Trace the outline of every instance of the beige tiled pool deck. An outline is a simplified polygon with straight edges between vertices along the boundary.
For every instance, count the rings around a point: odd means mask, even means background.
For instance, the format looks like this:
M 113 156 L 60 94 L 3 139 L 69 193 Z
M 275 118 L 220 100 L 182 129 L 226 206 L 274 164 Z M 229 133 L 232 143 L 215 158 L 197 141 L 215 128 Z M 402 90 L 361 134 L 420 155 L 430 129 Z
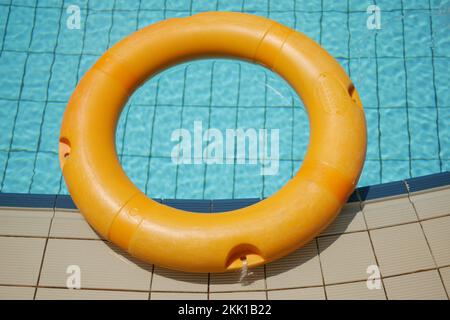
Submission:
M 264 299 L 449 299 L 450 289 L 450 186 L 369 201 L 348 203 L 332 225 L 309 244 L 285 258 L 254 270 L 243 282 L 239 282 L 239 273 L 217 274 L 189 274 L 171 271 L 155 266 L 140 263 L 109 243 L 100 239 L 77 210 L 0 208 L 0 299 Z M 67 268 L 72 265 L 80 266 L 81 274 L 81 289 L 67 289 L 66 284 L 68 277 Z M 379 288 L 369 289 L 367 284 L 378 282 L 369 280 L 368 266 L 379 266 Z

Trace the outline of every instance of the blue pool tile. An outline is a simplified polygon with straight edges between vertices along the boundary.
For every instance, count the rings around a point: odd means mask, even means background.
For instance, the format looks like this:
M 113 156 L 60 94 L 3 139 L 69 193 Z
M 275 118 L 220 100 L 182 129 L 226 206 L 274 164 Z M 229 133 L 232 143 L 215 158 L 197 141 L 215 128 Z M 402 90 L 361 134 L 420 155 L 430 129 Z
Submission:
M 155 116 L 154 125 L 152 144 L 151 149 L 151 154 L 155 156 L 169 156 L 171 152 L 173 147 L 173 143 L 170 143 L 172 134 L 174 130 L 179 129 L 180 123 L 181 107 L 157 107 Z
M 218 2 L 216 2 L 208 0 L 198 0 L 196 1 L 191 1 L 193 13 L 194 12 L 214 11 L 218 10 L 215 8 L 217 8 Z
M 320 11 L 322 10 L 321 3 L 318 1 L 311 1 L 297 0 L 293 0 L 295 1 L 295 5 L 297 10 L 308 11 Z
M 191 106 L 209 106 L 211 102 L 211 82 L 212 70 L 210 61 L 200 61 L 192 64 L 186 65 L 184 70 L 186 73 L 186 82 L 184 85 L 184 98 L 183 96 L 184 105 Z
M 163 10 L 164 8 L 165 0 L 149 0 L 145 1 L 142 1 L 141 4 L 141 9 L 144 10 Z
M 99 56 L 93 55 L 81 55 L 81 57 L 79 57 L 79 66 L 77 78 L 78 80 L 77 85 L 78 83 L 84 75 L 95 63 L 99 58 Z
M 6 164 L 8 156 L 8 152 L 3 150 L 0 150 L 0 184 L 3 182 L 5 173 Z M 2 191 L 1 189 L 0 192 Z
M 230 199 L 232 200 L 224 199 L 212 200 L 212 212 L 223 212 L 235 210 L 247 207 L 259 202 L 262 199 L 256 198 L 248 198 L 244 199 Z
M 256 164 L 254 165 L 247 164 L 245 165 L 236 164 L 234 170 L 234 178 L 232 190 L 233 190 L 231 198 L 246 198 L 253 197 L 256 195 L 261 195 L 261 192 L 263 184 L 263 179 L 261 175 L 260 166 Z
M 115 137 L 117 154 L 122 155 L 124 147 L 125 147 L 123 143 L 124 142 L 125 128 L 125 123 L 126 115 L 129 111 L 131 104 L 127 103 L 122 112 L 119 118 L 118 124 L 117 125 Z M 150 151 L 149 149 L 149 153 L 150 155 Z
M 19 98 L 22 79 L 25 69 L 26 53 L 3 52 L 0 56 L 0 74 L 9 76 L 5 77 L 5 76 L 0 77 L 0 96 L 4 99 L 17 99 Z
M 181 106 L 183 103 L 183 96 L 185 81 L 185 65 L 179 66 L 167 71 L 160 76 L 158 83 L 158 104 L 168 106 Z
M 45 101 L 47 97 L 48 92 L 47 91 L 48 83 L 50 76 L 50 71 L 53 60 L 53 55 L 49 54 L 30 54 L 28 58 L 28 65 L 34 67 L 27 68 L 23 82 L 23 86 L 22 99 L 38 100 Z M 39 66 L 39 68 L 35 68 L 34 66 Z
M 67 101 L 75 88 L 77 79 L 78 63 L 79 58 L 75 56 L 60 55 L 56 55 L 54 63 L 52 68 L 52 72 L 49 87 L 49 93 L 48 100 Z
M 348 49 L 346 45 L 341 45 L 347 43 L 349 38 L 348 31 L 346 27 L 347 21 L 347 14 L 336 12 L 332 12 L 326 13 L 324 12 L 322 20 L 322 24 L 328 26 L 325 28 L 323 28 L 322 35 L 322 45 L 329 53 L 335 57 L 348 57 Z
M 28 208 L 26 207 L 35 208 L 53 208 L 55 203 L 56 197 L 55 195 L 35 194 L 11 193 L 0 193 L 0 207 L 17 207 Z
M 371 30 L 367 28 L 367 20 L 369 16 L 365 11 L 363 12 L 351 12 L 349 15 L 350 41 L 350 55 L 352 59 L 357 58 L 364 58 L 375 57 L 375 37 L 377 30 Z M 355 61 L 355 64 L 358 64 L 358 61 Z
M 450 172 L 446 171 L 448 172 L 437 173 L 415 178 L 407 179 L 406 181 L 408 185 L 410 192 L 415 192 L 428 189 L 433 188 L 450 185 Z
M 10 12 L 7 29 L 5 37 L 4 49 L 8 50 L 27 51 L 32 35 L 33 23 L 33 15 L 35 14 L 35 10 L 33 8 L 17 6 L 13 6 L 10 8 Z
M 377 184 L 381 183 L 381 177 L 380 179 L 381 171 L 381 165 L 379 160 L 366 160 L 364 164 L 363 170 L 360 178 L 358 184 L 358 186 L 365 186 Z
M 381 182 L 384 183 L 392 181 L 396 179 L 398 179 L 398 177 L 409 178 L 410 176 L 410 171 L 409 173 L 410 165 L 410 161 L 408 160 L 383 160 L 382 163 L 382 178 Z
M 396 196 L 404 194 L 407 194 L 407 190 L 404 182 L 402 181 L 393 182 L 387 183 L 371 186 L 359 188 L 357 191 L 361 201 L 366 201 L 384 197 Z
M 439 133 L 440 151 L 440 155 L 442 159 L 446 159 L 449 160 L 450 158 L 450 130 L 448 130 L 450 119 L 450 108 L 442 108 L 438 110 L 439 114 L 438 124 L 439 126 Z
M 139 12 L 138 16 L 139 24 L 139 29 L 165 19 L 165 12 L 161 11 L 148 11 L 144 10 Z M 142 4 L 147 3 L 145 0 Z
M 406 55 L 410 57 L 415 56 L 431 56 L 431 51 L 432 43 L 429 14 L 431 14 L 426 10 L 422 11 L 417 11 L 409 12 L 406 16 L 404 21 L 405 29 L 405 47 Z
M 280 189 L 291 179 L 292 169 L 292 165 L 290 161 L 278 161 L 278 170 L 276 174 L 272 175 L 266 175 L 263 177 L 264 181 L 264 188 L 263 197 L 267 197 L 271 195 Z M 269 168 L 269 165 L 264 167 Z
M 119 0 L 118 0 L 116 0 L 116 4 L 115 8 L 119 10 L 138 10 L 140 5 L 142 7 L 142 3 L 140 4 L 140 1 Z M 147 2 L 146 0 L 145 2 Z
M 233 183 L 233 165 L 208 165 L 206 172 L 206 179 L 204 197 L 206 199 L 226 199 L 232 197 Z
M 380 108 L 391 107 L 405 106 L 406 104 L 405 70 L 402 58 L 392 58 L 387 59 L 378 59 L 379 89 Z
M 260 0 L 258 1 L 243 1 L 244 3 L 244 10 L 247 11 L 264 11 L 268 10 L 268 8 L 269 0 Z M 211 1 L 207 0 L 202 0 L 200 1 L 195 1 L 198 2 L 210 2 L 211 4 Z
M 296 12 L 295 16 L 297 21 L 296 26 L 296 30 L 301 32 L 318 42 L 320 37 L 320 31 L 321 27 L 320 26 L 321 14 L 316 12 Z M 310 4 L 315 3 L 311 1 Z
M 85 31 L 84 52 L 91 54 L 101 54 L 108 48 L 109 44 L 109 32 L 112 22 L 112 18 L 111 13 L 99 11 L 94 12 L 90 12 L 86 19 L 85 27 Z
M 92 9 L 93 11 L 100 10 L 112 10 L 114 6 L 114 2 L 116 2 L 116 9 L 117 7 L 117 0 L 104 0 L 100 1 L 93 1 L 89 2 L 89 9 Z
M 403 57 L 403 34 L 402 17 L 402 13 L 398 11 L 382 11 L 381 29 L 378 31 L 377 40 L 377 53 L 379 57 Z M 381 5 L 380 3 L 380 9 L 383 10 Z
M 240 12 L 242 9 L 243 4 L 243 0 L 231 0 L 223 1 L 217 0 L 219 1 L 218 6 L 218 10 L 221 11 L 235 11 Z
M 189 11 L 191 6 L 191 2 L 189 1 L 168 0 L 167 0 L 165 3 L 165 7 L 164 8 L 168 10 L 172 10 Z
M 15 115 L 16 115 L 16 110 L 18 102 L 14 101 L 0 100 L 0 119 L 2 119 L 2 134 L 0 134 L 0 150 L 9 150 L 11 141 Z
M 411 136 L 411 155 L 413 159 L 429 159 L 438 153 L 438 145 L 436 121 L 436 110 L 433 108 L 409 108 L 409 121 Z
M 187 10 L 183 11 L 173 11 L 167 10 L 166 12 L 165 10 L 166 19 L 175 18 L 181 18 L 190 16 L 190 11 Z
M 156 102 L 157 87 L 158 81 L 158 77 L 155 77 L 148 81 L 133 93 L 131 100 L 133 103 L 141 106 L 145 106 L 154 107 Z
M 40 132 L 41 121 L 43 110 L 44 102 L 35 102 L 23 101 L 19 103 L 19 108 L 17 116 L 16 125 L 14 131 L 14 136 L 12 146 L 13 149 L 25 150 L 32 151 L 36 150 L 39 138 Z
M 8 165 L 6 169 L 4 181 L 3 188 L 0 192 L 17 192 L 18 189 L 24 192 L 28 192 L 29 187 L 33 173 L 34 162 L 35 158 L 35 154 L 31 152 L 17 151 L 11 151 L 9 157 Z
M 303 159 L 306 152 L 309 141 L 309 122 L 307 114 L 303 107 L 294 107 L 294 132 L 293 159 Z
M 381 144 L 380 146 L 383 159 L 409 159 L 408 142 L 408 133 L 405 129 L 407 126 L 406 108 L 392 108 L 390 109 L 386 109 L 380 110 L 380 124 Z
M 431 58 L 417 58 L 413 59 L 406 60 L 407 69 L 408 77 L 408 100 L 409 106 L 414 107 L 435 106 L 435 99 L 433 81 L 433 70 L 431 60 Z
M 450 72 L 447 71 L 450 70 L 450 59 L 444 58 L 434 58 L 435 82 L 436 88 L 437 102 L 438 106 L 444 107 L 450 107 L 450 90 L 448 90 L 448 85 L 450 82 Z
M 268 108 L 266 115 L 266 121 L 268 154 L 271 154 L 272 146 L 272 141 L 278 142 L 278 147 L 279 157 L 282 159 L 291 159 L 293 155 L 293 144 L 296 144 L 293 140 L 293 122 L 294 116 L 293 107 L 289 108 Z M 262 148 L 261 141 L 260 140 L 257 147 Z
M 113 24 L 110 33 L 110 47 L 132 33 L 137 29 L 137 11 L 123 11 L 118 14 L 114 14 L 113 19 Z M 126 1 L 127 4 L 131 4 L 131 1 Z
M 323 7 L 324 11 L 347 11 L 347 1 L 339 1 L 327 0 L 323 0 Z
M 172 163 L 170 159 L 162 158 L 152 158 L 150 162 L 149 173 L 149 177 L 148 182 L 146 186 L 147 194 L 152 197 L 169 199 L 167 198 L 175 198 L 175 193 L 176 185 L 175 181 L 176 175 L 176 165 Z
M 366 107 L 373 108 L 378 106 L 377 93 L 377 78 L 376 63 L 374 58 L 355 58 L 355 60 L 352 60 L 349 65 L 350 70 L 351 78 L 360 96 L 363 106 Z M 354 55 L 355 54 L 352 50 L 351 54 Z
M 64 17 L 59 8 L 37 8 L 36 13 L 36 20 L 33 35 L 30 48 L 33 51 L 46 52 L 50 52 L 54 50 L 56 45 L 57 38 L 58 28 L 55 28 L 59 23 L 60 16 Z
M 241 73 L 239 92 L 240 92 L 239 99 L 239 107 L 246 107 L 250 106 L 255 107 L 262 107 L 265 105 L 266 97 L 265 99 L 266 81 L 267 74 L 266 69 L 248 64 L 241 64 Z
M 59 162 L 58 155 L 53 153 L 48 153 L 38 152 L 36 159 L 36 163 L 34 171 L 33 178 L 30 183 L 29 189 L 30 193 L 34 193 L 38 194 L 40 193 L 57 194 L 59 190 L 59 177 L 57 174 L 49 175 L 47 171 L 55 172 L 55 173 L 60 171 L 60 167 Z
M 369 108 L 365 110 L 365 114 L 367 130 L 367 147 L 366 158 L 371 159 L 378 159 L 380 155 L 380 148 L 378 139 L 379 135 L 378 127 L 379 123 L 378 114 L 378 110 L 376 109 Z
M 43 151 L 57 153 L 58 151 L 58 140 L 59 134 L 61 127 L 62 122 L 63 114 L 66 108 L 66 104 L 62 103 L 49 103 L 46 107 L 45 116 L 42 124 L 41 135 L 40 150 Z M 45 165 L 42 166 L 45 168 Z
M 210 213 L 211 211 L 211 201 L 209 200 L 193 200 L 173 199 L 163 199 L 162 202 L 164 204 L 171 207 L 182 210 L 187 211 L 203 213 Z
M 217 61 L 211 65 L 213 74 L 212 83 L 212 97 L 211 101 L 212 105 L 217 106 L 235 106 L 238 102 L 236 98 L 238 97 L 239 71 L 239 64 L 234 62 L 228 61 Z
M 447 56 L 450 49 L 450 37 L 448 37 L 448 19 L 449 21 L 448 14 L 449 16 L 448 10 L 449 4 L 442 8 L 447 8 L 446 14 L 436 14 L 432 15 L 433 32 L 433 36 L 434 54 L 437 56 Z
M 210 119 L 210 110 L 207 108 L 188 107 L 184 107 L 183 112 L 183 120 L 181 128 L 188 130 L 191 136 L 191 142 L 193 142 L 194 136 L 194 126 L 195 122 L 201 122 L 203 130 L 203 132 L 208 129 L 208 122 Z M 233 110 L 228 109 L 224 109 L 221 114 L 227 114 L 227 112 L 233 115 Z M 220 127 L 227 125 L 223 123 L 219 123 Z M 171 146 L 174 146 L 177 142 L 173 141 Z M 193 148 L 193 143 L 191 143 L 191 144 Z M 215 112 L 213 116 L 215 116 Z
M 124 145 L 123 152 L 128 155 L 139 156 L 148 156 L 150 152 L 151 136 L 153 119 L 154 111 L 154 107 L 144 107 L 132 105 L 127 113 L 124 114 L 126 123 L 126 130 L 124 136 Z M 147 133 L 149 134 L 142 134 Z
M 146 158 L 134 156 L 123 156 L 121 159 L 121 163 L 123 168 L 127 175 L 134 184 L 141 190 L 145 191 L 147 180 L 147 171 L 149 163 L 148 159 Z
M 440 164 L 439 160 L 432 160 L 426 159 L 428 160 L 412 160 L 412 176 L 414 177 L 418 177 L 431 174 L 433 173 L 440 172 L 441 170 Z
M 282 11 L 284 12 L 279 11 L 281 12 L 274 12 L 270 14 L 270 18 L 282 24 L 291 28 L 294 28 L 296 25 L 296 18 L 294 12 L 290 12 Z
M 175 198 L 186 199 L 202 199 L 203 197 L 204 174 L 205 170 L 205 164 L 195 164 L 182 164 L 178 165 L 177 181 L 176 183 L 177 187 L 176 191 Z
M 270 107 L 289 106 L 294 105 L 294 101 L 299 99 L 297 94 L 288 84 L 284 79 L 272 72 L 266 70 L 267 79 L 265 82 L 266 105 Z
M 72 54 L 79 54 L 82 52 L 83 44 L 83 39 L 85 34 L 86 26 L 86 10 L 82 9 L 80 11 L 80 29 L 69 29 L 67 26 L 67 16 L 64 10 L 61 21 L 60 20 L 59 35 L 57 40 L 56 51 L 57 53 Z

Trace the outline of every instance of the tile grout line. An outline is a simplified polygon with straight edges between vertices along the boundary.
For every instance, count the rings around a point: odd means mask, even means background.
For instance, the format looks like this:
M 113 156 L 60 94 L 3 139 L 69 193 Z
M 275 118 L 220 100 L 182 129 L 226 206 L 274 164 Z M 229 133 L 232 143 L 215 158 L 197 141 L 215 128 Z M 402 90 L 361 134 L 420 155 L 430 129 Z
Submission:
M 375 262 L 378 268 L 380 275 L 380 280 L 382 284 L 383 290 L 386 300 L 389 300 L 388 297 L 384 280 L 385 277 L 383 277 L 382 273 L 378 259 L 370 231 L 365 214 L 363 204 L 363 203 L 360 198 L 359 205 L 361 210 L 365 226 L 366 226 L 366 231 L 368 235 L 371 247 L 375 260 Z M 357 195 L 359 199 L 360 197 L 359 193 L 358 192 Z
M 266 291 L 281 291 L 301 289 L 316 288 L 331 286 L 341 285 L 364 282 L 366 281 L 358 279 L 349 281 L 335 282 L 325 285 L 313 285 L 301 286 L 282 288 L 277 288 L 269 289 Z M 70 290 L 66 287 L 59 286 L 41 285 L 34 285 L 14 284 L 0 283 L 0 286 L 12 287 L 39 288 L 61 289 L 66 290 Z M 130 292 L 134 292 L 146 293 L 150 292 L 146 290 L 134 289 L 107 288 L 93 287 L 86 287 L 78 290 L 84 290 L 88 291 L 90 290 L 109 291 Z M 424 269 L 392 275 L 383 277 L 385 279 L 393 278 L 402 276 L 409 275 L 431 271 L 440 269 L 438 268 L 424 268 Z M 215 291 L 210 293 L 231 293 L 254 292 L 264 292 L 264 289 L 255 289 L 251 290 L 231 290 Z M 205 291 L 196 291 L 192 290 L 186 291 L 162 290 L 154 290 L 151 292 L 158 293 L 206 293 Z M 450 264 L 440 267 L 442 269 L 450 267 Z
M 433 252 L 427 236 L 425 232 L 416 207 L 410 196 L 410 189 L 409 185 L 406 180 L 404 183 L 406 187 L 408 192 L 408 196 L 407 196 L 409 201 L 412 206 L 420 227 L 423 235 L 425 239 L 427 246 L 432 258 L 435 266 L 438 271 L 438 274 L 442 284 L 447 297 L 447 300 L 450 300 L 450 298 L 449 294 L 446 289 L 444 281 L 440 272 L 439 271 L 439 266 L 437 262 L 436 258 Z M 443 217 L 438 217 L 435 219 L 441 218 Z
M 323 289 L 325 298 L 325 300 L 328 300 L 328 298 L 327 294 L 325 281 L 323 272 L 323 268 L 321 258 L 319 243 L 317 239 L 318 238 L 314 238 L 314 239 L 316 246 L 319 263 L 319 265 L 321 273 L 321 277 L 323 286 L 322 285 Z
M 53 208 L 53 214 L 50 220 L 48 230 L 47 236 L 45 240 L 40 266 L 37 280 L 36 284 L 36 288 L 34 292 L 33 299 L 34 300 L 36 300 L 36 297 L 40 281 L 43 268 L 45 260 L 45 257 L 50 235 L 53 222 L 56 212 L 55 208 L 54 210 Z

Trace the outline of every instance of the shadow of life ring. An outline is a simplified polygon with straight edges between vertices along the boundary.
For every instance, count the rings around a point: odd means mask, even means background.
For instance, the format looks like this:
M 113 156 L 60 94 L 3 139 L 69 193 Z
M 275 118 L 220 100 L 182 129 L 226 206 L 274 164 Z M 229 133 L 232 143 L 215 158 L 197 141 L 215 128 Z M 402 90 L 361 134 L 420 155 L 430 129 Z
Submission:
M 341 66 L 322 48 L 306 36 L 274 21 L 250 14 L 223 12 L 207 12 L 184 18 L 175 18 L 156 23 L 140 30 L 127 37 L 108 50 L 83 77 L 71 97 L 64 115 L 60 138 L 60 164 L 69 191 L 76 205 L 93 228 L 102 236 L 141 260 L 171 269 L 193 272 L 221 272 L 264 264 L 284 256 L 305 244 L 319 234 L 336 216 L 354 189 L 362 170 L 366 151 L 366 126 L 362 104 L 353 84 Z M 260 64 L 281 75 L 299 94 L 307 110 L 310 123 L 310 141 L 302 166 L 296 175 L 276 193 L 254 205 L 238 210 L 213 214 L 200 214 L 171 208 L 150 199 L 135 186 L 126 175 L 118 159 L 115 148 L 115 132 L 119 116 L 129 96 L 150 77 L 174 65 L 195 59 L 212 57 L 239 59 Z

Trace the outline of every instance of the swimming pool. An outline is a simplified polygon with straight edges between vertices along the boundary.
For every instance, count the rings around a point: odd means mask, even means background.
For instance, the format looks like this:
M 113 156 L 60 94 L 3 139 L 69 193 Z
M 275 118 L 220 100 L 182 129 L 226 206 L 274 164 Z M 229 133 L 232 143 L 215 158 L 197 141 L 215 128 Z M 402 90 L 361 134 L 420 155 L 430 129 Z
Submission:
M 3 76 L 0 80 L 0 192 L 67 194 L 60 170 L 57 155 L 60 123 L 67 101 L 80 78 L 106 49 L 136 29 L 167 18 L 187 16 L 198 12 L 214 10 L 241 11 L 269 17 L 306 34 L 324 46 L 347 70 L 360 94 L 365 108 L 369 136 L 367 158 L 359 185 L 364 186 L 450 170 L 450 109 L 449 74 L 450 66 L 449 1 L 376 1 L 381 13 L 381 30 L 367 28 L 369 1 L 216 1 L 65 1 L 0 1 L 0 69 Z M 124 168 L 132 180 L 150 196 L 161 198 L 219 199 L 224 198 L 256 198 L 268 196 L 280 188 L 298 170 L 308 143 L 308 121 L 300 100 L 285 82 L 267 69 L 246 63 L 228 60 L 205 60 L 181 65 L 166 71 L 149 81 L 133 95 L 122 114 L 117 133 L 117 150 Z M 261 164 L 238 163 L 236 157 L 228 164 L 174 164 L 171 155 L 175 144 L 171 139 L 172 132 L 181 128 L 191 130 L 197 120 L 206 128 L 215 128 L 222 132 L 228 129 L 279 129 L 279 169 L 277 175 L 260 175 Z M 67 28 L 67 20 L 72 13 L 67 11 L 69 4 L 80 8 L 80 29 Z

